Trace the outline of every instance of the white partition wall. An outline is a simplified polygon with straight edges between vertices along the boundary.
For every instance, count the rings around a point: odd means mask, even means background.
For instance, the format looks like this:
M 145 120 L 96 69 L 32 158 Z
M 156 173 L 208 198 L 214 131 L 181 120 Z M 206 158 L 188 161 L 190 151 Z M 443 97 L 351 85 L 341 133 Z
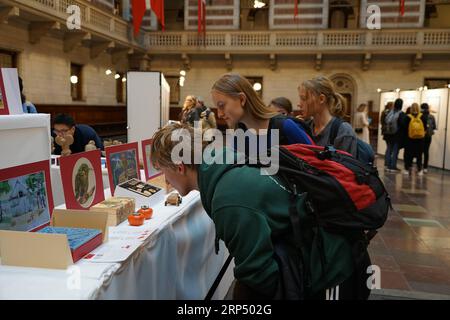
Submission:
M 447 113 L 446 133 L 446 137 L 445 141 L 446 146 L 445 151 L 445 156 L 444 163 L 445 169 L 450 170 L 450 122 L 450 90 L 447 90 L 447 102 L 448 100 L 447 110 L 446 115 Z
M 431 112 L 436 117 L 437 129 L 433 138 L 429 154 L 430 154 L 429 165 L 438 168 L 444 168 L 450 171 L 450 133 L 448 129 L 450 126 L 450 90 L 446 88 L 444 89 L 433 89 L 421 91 L 417 90 L 401 91 L 400 93 L 392 92 L 385 92 L 380 94 L 380 117 L 385 105 L 390 101 L 394 101 L 398 97 L 403 99 L 403 110 L 405 113 L 407 109 L 413 103 L 429 103 Z M 386 149 L 386 144 L 381 135 L 381 129 L 379 129 L 378 136 L 378 144 L 377 153 L 384 156 Z M 403 159 L 403 148 L 399 154 L 399 159 Z
M 429 165 L 435 167 L 440 168 L 444 168 L 444 159 L 445 149 L 450 149 L 449 147 L 445 148 L 446 138 L 446 128 L 448 128 L 447 122 L 448 112 L 448 93 L 449 89 L 435 89 L 431 90 L 422 91 L 422 98 L 421 103 L 428 103 L 432 114 L 436 119 L 437 129 L 433 137 L 429 153 L 430 154 Z
M 170 86 L 168 82 L 166 80 L 163 74 L 161 74 L 161 111 L 162 109 L 161 118 L 161 126 L 164 126 L 169 121 L 170 101 Z
M 381 119 L 381 115 L 384 110 L 387 103 L 390 102 L 394 102 L 398 97 L 398 93 L 396 92 L 384 92 L 380 94 L 380 106 L 379 111 L 380 109 L 380 115 L 379 119 Z M 381 123 L 380 123 L 378 132 L 378 136 L 377 153 L 380 154 L 384 155 L 386 150 L 386 143 L 383 139 L 381 132 Z
M 161 72 L 145 72 L 133 71 L 127 73 L 127 104 L 128 142 L 136 142 L 151 138 L 158 129 L 168 121 L 169 113 L 170 88 Z M 141 149 L 140 151 L 141 160 L 142 158 Z

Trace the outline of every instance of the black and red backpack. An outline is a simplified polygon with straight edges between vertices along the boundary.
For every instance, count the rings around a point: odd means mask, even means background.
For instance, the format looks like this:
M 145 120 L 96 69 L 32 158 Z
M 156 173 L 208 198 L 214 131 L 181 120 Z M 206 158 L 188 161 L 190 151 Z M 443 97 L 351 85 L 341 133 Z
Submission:
M 304 299 L 316 295 L 326 289 L 339 285 L 342 281 L 332 275 L 339 274 L 339 264 L 332 260 L 327 249 L 327 239 L 323 237 L 323 232 L 337 234 L 347 239 L 351 245 L 354 268 L 352 279 L 356 292 L 356 299 L 367 299 L 371 289 L 367 287 L 367 267 L 371 264 L 367 249 L 370 241 L 384 224 L 392 207 L 389 195 L 374 166 L 360 161 L 347 152 L 337 150 L 332 146 L 325 147 L 299 144 L 277 146 L 279 153 L 278 163 L 279 169 L 277 175 L 291 194 L 289 214 L 292 226 L 294 244 L 298 255 L 293 255 L 291 250 L 282 239 L 273 239 L 275 255 L 278 262 L 281 280 L 277 297 L 283 299 Z M 311 266 L 304 253 L 312 250 L 313 245 L 320 254 L 321 265 Z M 299 197 L 305 201 L 306 217 L 300 217 L 297 206 Z M 231 255 L 207 297 L 210 297 L 231 260 Z M 244 165 L 261 168 L 270 165 L 254 164 L 249 163 L 230 166 L 227 171 Z M 304 237 L 312 230 L 316 239 L 313 243 Z M 216 253 L 218 250 L 218 239 L 216 239 Z
M 376 167 L 359 161 L 346 152 L 338 150 L 331 146 L 325 147 L 298 144 L 279 146 L 279 176 L 283 178 L 293 192 L 308 192 L 308 207 L 321 226 L 329 229 L 342 230 L 348 229 L 366 231 L 374 231 L 383 226 L 387 218 L 391 203 L 389 195 L 380 178 Z

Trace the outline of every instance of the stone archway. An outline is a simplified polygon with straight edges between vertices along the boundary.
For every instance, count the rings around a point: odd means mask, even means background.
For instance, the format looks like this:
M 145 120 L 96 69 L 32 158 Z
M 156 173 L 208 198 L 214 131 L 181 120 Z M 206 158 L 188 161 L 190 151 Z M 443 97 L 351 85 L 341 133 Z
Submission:
M 356 91 L 357 93 L 356 87 L 356 83 L 350 75 L 341 73 L 339 74 L 335 74 L 330 77 L 335 86 L 336 91 L 342 95 L 347 101 L 347 107 L 345 113 L 344 120 L 345 120 L 351 123 L 353 122 L 354 108 L 356 100 L 357 102 Z

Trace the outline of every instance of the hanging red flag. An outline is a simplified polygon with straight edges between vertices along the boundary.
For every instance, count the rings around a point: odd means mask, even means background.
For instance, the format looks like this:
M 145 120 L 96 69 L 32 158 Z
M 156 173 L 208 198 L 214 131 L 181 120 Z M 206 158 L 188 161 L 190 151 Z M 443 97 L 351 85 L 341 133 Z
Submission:
M 399 0 L 400 4 L 399 2 L 400 10 L 400 15 L 403 16 L 404 16 L 405 12 L 405 0 Z
M 294 19 L 296 19 L 298 15 L 298 8 L 299 0 L 295 0 L 294 3 L 295 7 L 294 5 Z
M 142 20 L 146 10 L 146 1 L 144 0 L 133 0 L 131 1 L 132 9 L 133 22 L 134 30 L 134 34 L 135 36 L 139 33 L 140 27 L 142 23 Z
M 164 5 L 164 0 L 151 0 L 151 8 L 157 17 L 158 20 L 161 25 L 163 32 L 165 29 L 165 24 Z
M 206 31 L 206 0 L 198 0 L 198 33 L 201 34 L 205 35 Z

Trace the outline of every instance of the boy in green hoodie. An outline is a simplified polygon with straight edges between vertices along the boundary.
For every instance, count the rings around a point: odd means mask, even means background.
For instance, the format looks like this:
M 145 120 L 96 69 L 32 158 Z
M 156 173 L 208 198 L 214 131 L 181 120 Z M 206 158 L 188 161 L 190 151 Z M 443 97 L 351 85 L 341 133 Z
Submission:
M 194 129 L 185 125 L 173 124 L 160 129 L 153 137 L 151 156 L 153 164 L 165 174 L 165 178 L 183 197 L 193 190 L 199 190 L 204 208 L 215 224 L 217 236 L 224 242 L 235 262 L 234 276 L 237 280 L 233 294 L 233 299 L 271 299 L 279 295 L 280 285 L 280 277 L 279 266 L 274 255 L 273 239 L 281 237 L 292 239 L 292 232 L 289 214 L 291 199 L 290 193 L 276 176 L 262 175 L 259 168 L 244 166 L 229 168 L 234 164 L 218 164 L 203 160 L 201 164 L 195 164 L 194 157 L 195 143 L 192 139 L 190 155 L 183 154 L 183 159 L 190 159 L 184 162 L 172 160 L 172 152 L 180 141 L 172 138 L 173 132 L 182 129 L 194 138 Z M 331 239 L 327 254 L 339 258 L 340 270 L 328 275 L 341 284 L 352 275 L 353 269 L 350 246 L 341 237 L 328 235 Z M 226 148 L 211 153 L 213 158 L 225 160 L 226 154 L 231 152 L 236 161 L 236 153 Z M 319 298 L 325 298 L 325 291 L 314 294 Z M 348 290 L 341 288 L 341 298 Z M 339 299 L 338 290 L 334 298 Z M 317 269 L 312 263 L 310 269 Z M 304 211 L 300 205 L 298 211 Z M 351 293 L 346 293 L 347 297 L 351 297 Z M 206 145 L 202 142 L 201 150 Z M 306 212 L 299 212 L 300 216 Z M 325 267 L 323 272 L 327 272 Z

